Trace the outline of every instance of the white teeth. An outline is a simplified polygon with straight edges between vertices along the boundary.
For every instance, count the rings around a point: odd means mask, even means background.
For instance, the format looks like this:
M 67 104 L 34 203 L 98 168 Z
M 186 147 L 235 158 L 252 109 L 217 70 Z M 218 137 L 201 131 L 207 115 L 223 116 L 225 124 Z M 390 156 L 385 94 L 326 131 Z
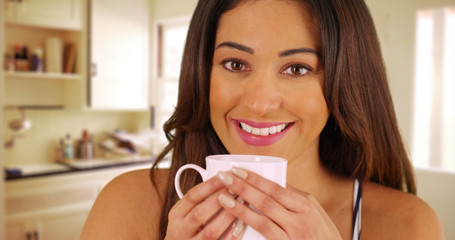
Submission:
M 287 126 L 289 124 L 282 124 L 266 128 L 256 128 L 252 127 L 245 123 L 241 122 L 240 121 L 240 125 L 243 131 L 250 133 L 257 136 L 266 136 L 282 132 Z
M 241 121 L 241 126 L 242 130 L 247 132 L 250 133 L 252 132 L 252 127 L 242 122 Z
M 267 128 L 261 128 L 260 131 L 260 135 L 263 136 L 268 136 L 269 134 L 269 129 Z
M 269 134 L 274 134 L 278 131 L 277 130 L 276 126 L 272 126 L 274 127 L 270 127 L 269 130 Z

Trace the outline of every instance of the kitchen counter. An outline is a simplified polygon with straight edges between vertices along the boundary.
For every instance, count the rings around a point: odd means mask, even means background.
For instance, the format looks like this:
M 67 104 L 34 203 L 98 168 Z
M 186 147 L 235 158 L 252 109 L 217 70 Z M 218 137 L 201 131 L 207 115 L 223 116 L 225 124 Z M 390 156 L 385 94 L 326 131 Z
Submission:
M 150 163 L 150 168 L 155 160 L 155 156 L 129 158 L 115 159 L 99 159 L 79 160 L 75 160 L 63 162 L 35 164 L 11 166 L 5 166 L 5 175 L 7 181 L 18 179 L 64 174 L 68 174 L 78 172 L 88 171 L 129 166 L 140 165 Z M 169 162 L 166 161 L 158 167 L 164 168 L 169 167 Z

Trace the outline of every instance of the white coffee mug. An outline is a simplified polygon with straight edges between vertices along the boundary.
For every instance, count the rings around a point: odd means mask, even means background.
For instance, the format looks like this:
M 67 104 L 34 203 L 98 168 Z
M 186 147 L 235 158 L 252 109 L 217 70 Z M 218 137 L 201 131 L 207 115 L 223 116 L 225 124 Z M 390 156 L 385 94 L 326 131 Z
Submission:
M 194 164 L 187 164 L 181 167 L 177 172 L 175 178 L 175 188 L 179 197 L 182 198 L 183 194 L 180 187 L 180 177 L 182 172 L 187 169 L 193 169 L 199 172 L 203 181 L 205 181 L 211 178 L 221 171 L 226 171 L 230 170 L 234 167 L 242 168 L 256 173 L 286 188 L 287 160 L 283 158 L 269 156 L 251 155 L 243 155 L 227 154 L 225 155 L 211 155 L 206 157 L 206 169 Z M 247 240 L 260 240 L 265 239 L 264 237 L 252 228 L 247 226 L 243 235 L 242 239 Z

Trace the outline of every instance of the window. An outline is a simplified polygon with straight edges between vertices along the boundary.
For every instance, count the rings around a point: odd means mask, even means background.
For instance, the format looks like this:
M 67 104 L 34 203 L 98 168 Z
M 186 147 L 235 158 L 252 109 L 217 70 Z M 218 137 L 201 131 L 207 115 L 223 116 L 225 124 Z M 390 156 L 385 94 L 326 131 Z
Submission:
M 155 117 L 154 122 L 155 128 L 159 134 L 159 141 L 161 145 L 165 144 L 167 141 L 162 131 L 162 126 L 169 118 L 174 111 L 177 102 L 178 92 L 178 84 L 184 47 L 185 42 L 190 20 L 190 17 L 181 17 L 183 18 L 178 18 L 162 21 L 157 24 L 157 35 L 156 76 L 156 86 L 158 90 L 154 92 L 157 94 L 155 109 Z
M 427 168 L 439 168 L 450 171 L 455 171 L 455 7 L 447 7 L 443 8 L 425 10 L 417 12 L 416 47 L 416 58 L 414 106 L 414 120 L 412 158 L 416 167 Z

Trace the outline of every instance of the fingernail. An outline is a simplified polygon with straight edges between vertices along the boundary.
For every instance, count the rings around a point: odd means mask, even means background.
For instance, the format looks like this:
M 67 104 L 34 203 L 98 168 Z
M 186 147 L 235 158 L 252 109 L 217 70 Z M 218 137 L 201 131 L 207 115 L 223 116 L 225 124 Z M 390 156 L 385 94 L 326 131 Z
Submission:
M 235 223 L 235 227 L 233 233 L 232 231 L 232 235 L 236 238 L 239 237 L 239 236 L 242 232 L 244 228 L 245 224 L 244 223 L 241 219 L 238 219 Z
M 224 194 L 220 194 L 218 197 L 218 199 L 220 203 L 228 208 L 232 208 L 234 207 L 236 203 L 235 203 L 236 201 L 228 196 Z
M 243 198 L 239 196 L 236 200 L 242 204 L 244 204 L 244 202 L 245 202 Z
M 233 167 L 232 170 L 233 174 L 234 174 L 239 177 L 243 179 L 246 179 L 248 175 L 248 174 L 245 170 L 235 167 Z
M 235 196 L 235 193 L 230 189 L 228 189 L 228 191 L 231 195 Z
M 233 178 L 228 174 L 224 172 L 218 172 L 217 176 L 219 179 L 220 180 L 226 185 L 231 185 L 233 182 Z

